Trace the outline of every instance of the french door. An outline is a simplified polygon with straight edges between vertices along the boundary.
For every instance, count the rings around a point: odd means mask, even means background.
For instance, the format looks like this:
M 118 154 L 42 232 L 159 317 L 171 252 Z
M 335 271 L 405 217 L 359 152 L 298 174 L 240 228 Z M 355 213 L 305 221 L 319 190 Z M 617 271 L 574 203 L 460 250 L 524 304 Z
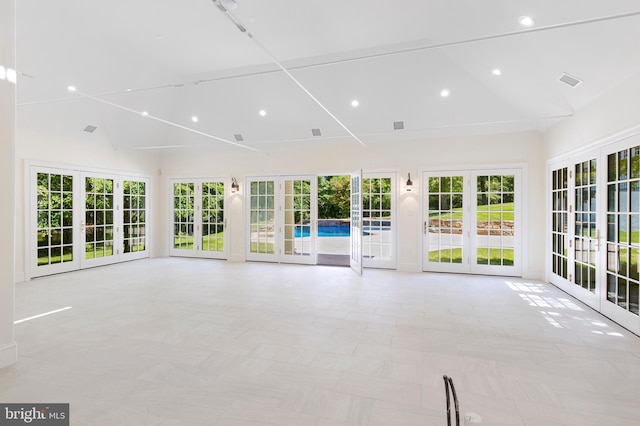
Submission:
M 601 263 L 607 266 L 601 268 L 602 285 L 599 293 L 601 298 L 601 312 L 610 318 L 636 333 L 640 335 L 640 264 L 639 260 L 640 244 L 640 138 L 636 137 L 634 141 L 626 141 L 612 145 L 600 156 L 607 166 L 606 184 L 606 250 L 602 250 Z
M 300 176 L 256 177 L 247 178 L 248 200 L 247 260 L 291 263 L 316 264 L 315 234 L 317 230 L 317 178 L 311 175 Z
M 226 233 L 227 223 L 225 212 L 225 198 L 227 180 L 222 178 L 214 179 L 170 179 L 172 214 L 171 218 L 172 242 L 170 250 L 170 256 L 204 257 L 208 258 L 227 259 L 227 237 Z
M 29 252 L 29 276 L 34 277 L 64 272 L 149 256 L 147 231 L 147 197 L 148 179 L 144 177 L 130 177 L 119 175 L 51 167 L 29 166 L 30 193 Z
M 395 245 L 396 223 L 396 190 L 395 173 L 364 173 L 362 181 L 362 250 L 364 267 L 394 269 L 396 265 L 396 249 Z
M 82 250 L 80 235 L 81 231 L 81 198 L 80 179 L 77 171 L 39 167 L 30 167 L 30 218 L 29 222 L 30 234 L 28 245 L 29 249 L 30 276 L 34 277 L 71 271 L 79 269 Z
M 550 256 L 549 281 L 596 310 L 636 333 L 640 333 L 640 274 L 639 270 L 640 238 L 640 142 L 636 137 L 634 141 L 623 141 L 561 161 L 550 164 L 549 170 L 551 201 L 550 233 L 552 250 Z
M 362 186 L 362 171 L 359 170 L 351 174 L 350 197 L 351 201 L 350 216 L 351 220 L 350 231 L 350 242 L 351 246 L 350 253 L 350 266 L 357 274 L 362 275 L 363 269 L 363 254 L 362 247 L 363 241 L 362 218 L 363 209 Z
M 596 290 L 600 288 L 599 265 L 600 237 L 599 200 L 598 181 L 600 177 L 597 152 L 589 152 L 556 164 L 551 169 L 551 277 L 551 281 L 568 293 L 578 298 L 593 308 L 599 311 L 600 301 Z
M 521 244 L 520 240 L 521 214 L 520 185 L 521 173 L 519 169 L 498 169 L 493 170 L 458 171 L 444 172 L 425 172 L 423 178 L 424 196 L 423 209 L 424 213 L 423 228 L 423 269 L 427 271 L 517 276 L 521 275 Z
M 116 205 L 115 201 L 117 176 L 102 174 L 94 174 L 83 172 L 80 177 L 83 185 L 82 199 L 84 203 L 84 213 L 81 225 L 81 237 L 83 241 L 84 253 L 81 257 L 81 268 L 109 264 L 117 261 L 115 240 L 116 236 L 115 230 L 117 226 L 121 226 L 120 222 L 116 216 Z

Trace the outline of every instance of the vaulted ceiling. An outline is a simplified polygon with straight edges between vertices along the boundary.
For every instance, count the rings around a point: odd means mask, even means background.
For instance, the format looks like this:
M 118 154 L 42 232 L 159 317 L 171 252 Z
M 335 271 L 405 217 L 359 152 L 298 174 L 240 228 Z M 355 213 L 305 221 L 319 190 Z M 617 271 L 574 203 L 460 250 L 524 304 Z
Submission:
M 117 149 L 154 149 L 211 146 L 221 149 L 259 149 L 267 144 L 298 144 L 342 140 L 346 143 L 363 144 L 446 135 L 545 130 L 630 77 L 640 74 L 640 0 L 529 0 L 297 0 L 108 0 L 20 0 L 17 5 L 18 127 L 68 136 L 81 135 L 90 124 Z M 558 80 L 564 72 L 583 81 L 574 88 Z M 522 26 L 518 20 L 525 15 L 535 20 L 532 26 Z

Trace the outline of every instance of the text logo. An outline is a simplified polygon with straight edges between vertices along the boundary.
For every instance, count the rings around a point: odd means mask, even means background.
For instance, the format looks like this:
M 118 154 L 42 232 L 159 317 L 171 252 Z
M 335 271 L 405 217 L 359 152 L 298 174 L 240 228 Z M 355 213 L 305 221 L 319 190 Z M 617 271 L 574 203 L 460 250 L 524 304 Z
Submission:
M 37 403 L 17 404 L 0 404 L 0 426 L 30 425 L 41 426 L 69 426 L 69 404 L 63 404 L 59 403 L 53 404 L 43 404 Z

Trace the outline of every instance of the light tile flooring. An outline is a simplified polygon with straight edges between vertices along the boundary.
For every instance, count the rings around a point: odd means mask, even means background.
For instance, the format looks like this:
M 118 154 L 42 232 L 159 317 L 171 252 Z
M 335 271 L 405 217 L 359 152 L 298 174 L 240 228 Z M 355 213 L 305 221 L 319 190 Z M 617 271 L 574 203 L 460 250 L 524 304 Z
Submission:
M 72 305 L 71 309 L 15 325 L 20 359 L 16 365 L 0 370 L 0 402 L 69 402 L 73 425 L 399 425 L 446 425 L 443 374 L 453 377 L 463 411 L 481 414 L 484 425 L 640 425 L 640 339 L 548 284 L 506 278 L 369 270 L 360 278 L 347 268 L 247 263 L 171 258 L 137 261 L 38 279 L 16 286 L 16 319 L 20 319 Z

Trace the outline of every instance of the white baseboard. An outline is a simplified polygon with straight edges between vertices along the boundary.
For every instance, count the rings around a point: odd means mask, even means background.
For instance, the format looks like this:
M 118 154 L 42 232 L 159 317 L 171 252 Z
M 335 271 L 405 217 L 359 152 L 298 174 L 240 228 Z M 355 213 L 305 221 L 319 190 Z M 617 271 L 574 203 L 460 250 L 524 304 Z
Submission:
M 422 269 L 420 264 L 412 263 L 400 263 L 397 267 L 398 272 L 399 271 L 406 272 L 422 272 Z
M 245 259 L 243 255 L 229 255 L 228 259 L 226 259 L 230 262 L 245 262 Z
M 16 342 L 11 344 L 4 347 L 0 348 L 0 368 L 8 366 L 17 362 L 18 358 L 17 350 L 17 346 Z

